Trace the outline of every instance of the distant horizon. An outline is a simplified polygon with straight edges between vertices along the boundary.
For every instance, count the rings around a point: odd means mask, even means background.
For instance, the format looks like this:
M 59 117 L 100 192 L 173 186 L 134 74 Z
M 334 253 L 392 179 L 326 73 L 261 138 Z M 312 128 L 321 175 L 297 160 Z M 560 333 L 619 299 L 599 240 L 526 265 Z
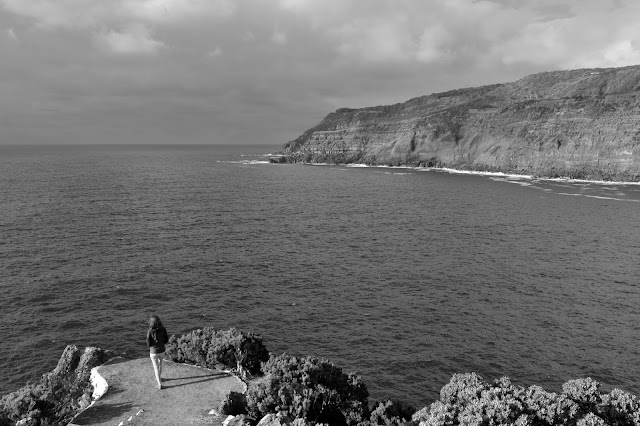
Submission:
M 280 144 L 258 143 L 172 143 L 152 142 L 150 143 L 54 143 L 0 143 L 0 146 L 10 147 L 14 146 L 29 147 L 41 147 L 39 146 L 53 147 L 94 146 L 121 146 L 125 147 L 146 146 L 178 146 L 182 147 L 213 146 L 245 146 L 268 147 L 273 147 L 284 146 L 287 142 Z

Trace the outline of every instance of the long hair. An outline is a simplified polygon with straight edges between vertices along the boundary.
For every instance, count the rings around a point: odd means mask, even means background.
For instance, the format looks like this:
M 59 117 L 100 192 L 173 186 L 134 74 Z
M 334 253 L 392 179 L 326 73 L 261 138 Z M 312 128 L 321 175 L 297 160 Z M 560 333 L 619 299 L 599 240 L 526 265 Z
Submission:
M 162 324 L 160 318 L 156 315 L 152 315 L 149 320 L 149 327 L 153 329 L 156 329 L 162 326 Z

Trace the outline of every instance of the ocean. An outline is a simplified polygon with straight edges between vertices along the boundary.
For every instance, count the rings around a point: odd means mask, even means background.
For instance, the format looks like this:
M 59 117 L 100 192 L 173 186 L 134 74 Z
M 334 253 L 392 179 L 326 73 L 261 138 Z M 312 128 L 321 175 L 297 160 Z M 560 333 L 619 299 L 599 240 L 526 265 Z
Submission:
M 279 146 L 112 146 L 0 146 L 0 335 L 4 344 L 0 366 L 0 395 L 13 391 L 53 368 L 67 344 L 102 347 L 130 357 L 148 356 L 144 339 L 149 315 L 158 313 L 171 335 L 206 326 L 257 332 L 271 352 L 321 357 L 363 377 L 374 401 L 392 397 L 420 408 L 433 402 L 454 373 L 476 372 L 489 381 L 507 375 L 519 386 L 539 385 L 556 392 L 566 380 L 589 376 L 601 382 L 603 391 L 616 387 L 640 394 L 640 184 L 582 182 L 395 168 L 270 164 L 265 156 Z

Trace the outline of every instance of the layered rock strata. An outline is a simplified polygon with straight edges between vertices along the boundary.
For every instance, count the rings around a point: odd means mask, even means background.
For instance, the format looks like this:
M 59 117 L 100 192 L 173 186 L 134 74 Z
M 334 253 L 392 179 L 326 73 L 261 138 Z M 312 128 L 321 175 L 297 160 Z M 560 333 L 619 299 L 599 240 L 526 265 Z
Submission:
M 372 165 L 403 165 L 528 174 L 534 176 L 605 180 L 640 181 L 640 65 L 621 68 L 586 69 L 540 73 L 509 83 L 462 89 L 415 98 L 400 104 L 354 109 L 342 108 L 328 115 L 317 125 L 285 145 L 282 153 L 284 161 L 297 162 L 362 163 Z

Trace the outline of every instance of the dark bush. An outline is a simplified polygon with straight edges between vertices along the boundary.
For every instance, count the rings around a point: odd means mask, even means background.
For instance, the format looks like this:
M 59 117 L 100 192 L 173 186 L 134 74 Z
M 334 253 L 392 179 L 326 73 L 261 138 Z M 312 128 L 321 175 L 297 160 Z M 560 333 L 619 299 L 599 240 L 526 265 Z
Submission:
M 247 414 L 246 404 L 247 406 L 246 396 L 242 393 L 231 391 L 227 396 L 227 397 L 222 403 L 220 407 L 220 413 L 227 415 L 232 415 L 234 416 L 242 414 Z
M 166 347 L 166 355 L 174 361 L 195 364 L 207 368 L 235 369 L 242 377 L 244 369 L 254 375 L 260 372 L 261 362 L 266 361 L 270 355 L 262 342 L 262 338 L 259 334 L 239 332 L 234 328 L 224 331 L 216 331 L 210 326 L 203 329 L 198 329 L 181 336 L 172 335 Z
M 612 425 L 640 425 L 640 403 L 636 397 L 619 389 L 614 389 L 608 394 L 602 396 L 602 402 L 600 406 L 600 412 L 603 418 L 607 418 Z
M 10 422 L 8 417 L 6 413 L 0 409 L 0 426 L 11 426 L 11 422 Z
M 330 362 L 311 357 L 299 358 L 284 354 L 279 356 L 272 356 L 262 367 L 265 377 L 261 380 L 251 384 L 247 392 L 248 411 L 254 418 L 261 418 L 268 413 L 279 413 L 287 418 L 304 420 L 315 423 L 326 423 L 332 425 L 357 425 L 368 418 L 368 392 L 360 377 L 352 374 L 347 374 Z
M 563 384 L 563 394 L 550 393 L 538 386 L 524 388 L 512 385 L 508 378 L 503 378 L 490 385 L 480 377 L 472 373 L 454 375 L 449 384 L 445 385 L 441 391 L 441 399 L 430 406 L 419 411 L 413 415 L 413 420 L 422 426 L 467 425 L 498 425 L 503 424 L 528 425 L 569 425 L 586 426 L 609 425 L 640 425 L 640 405 L 635 397 L 617 389 L 607 395 L 598 393 L 599 383 L 590 378 L 573 380 Z
M 370 420 L 370 426 L 411 426 L 414 424 L 411 420 L 412 416 L 416 411 L 413 407 L 405 405 L 396 401 L 388 400 L 374 405 L 374 409 L 371 411 Z

